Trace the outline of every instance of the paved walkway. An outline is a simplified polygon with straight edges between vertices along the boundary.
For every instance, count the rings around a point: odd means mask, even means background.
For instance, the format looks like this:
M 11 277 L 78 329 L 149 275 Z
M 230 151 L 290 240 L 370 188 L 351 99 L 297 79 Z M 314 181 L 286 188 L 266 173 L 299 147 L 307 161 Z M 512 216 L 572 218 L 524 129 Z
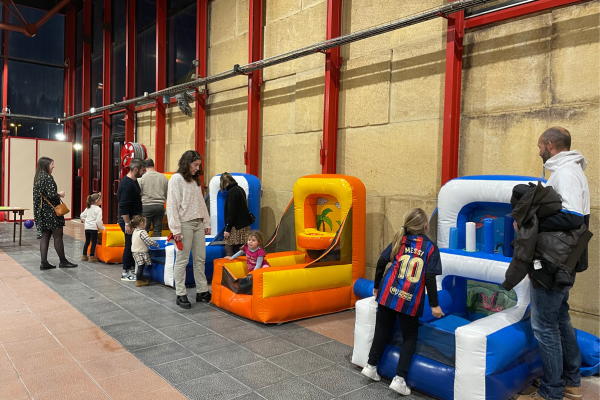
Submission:
M 79 263 L 79 268 L 39 271 L 39 246 L 34 230 L 24 231 L 23 247 L 15 245 L 8 238 L 9 224 L 0 224 L 0 330 L 0 399 L 122 399 L 126 398 L 163 399 L 325 399 L 338 398 L 353 399 L 396 398 L 385 384 L 372 382 L 359 374 L 359 369 L 351 364 L 354 312 L 350 311 L 282 325 L 267 326 L 239 318 L 211 305 L 193 303 L 192 310 L 184 310 L 175 305 L 173 289 L 158 284 L 137 288 L 131 282 L 120 282 L 120 265 L 92 264 L 78 261 L 82 246 L 80 227 L 67 223 L 65 242 L 67 256 Z M 49 261 L 58 263 L 51 247 Z M 428 397 L 416 394 L 410 399 L 424 399 Z
M 349 311 L 276 326 L 267 326 L 243 319 L 210 305 L 192 303 L 192 310 L 184 310 L 175 305 L 173 289 L 157 284 L 137 289 L 131 282 L 120 282 L 120 265 L 79 263 L 83 229 L 79 224 L 67 223 L 65 241 L 67 255 L 80 265 L 74 269 L 39 270 L 39 246 L 34 230 L 24 231 L 23 247 L 13 244 L 10 224 L 0 224 L 0 399 L 186 399 L 345 399 L 397 399 L 398 395 L 389 390 L 386 383 L 374 383 L 359 374 L 360 370 L 350 362 L 353 339 L 354 311 Z M 586 379 L 584 399 L 598 399 L 598 379 Z M 405 399 L 429 399 L 415 393 Z M 52 248 L 50 261 L 58 263 Z M 195 298 L 190 288 L 190 299 Z

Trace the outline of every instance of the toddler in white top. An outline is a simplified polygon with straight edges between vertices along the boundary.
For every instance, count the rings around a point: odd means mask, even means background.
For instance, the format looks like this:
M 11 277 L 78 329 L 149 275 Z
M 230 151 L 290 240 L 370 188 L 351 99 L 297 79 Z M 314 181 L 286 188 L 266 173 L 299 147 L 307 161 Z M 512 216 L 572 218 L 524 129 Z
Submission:
M 86 239 L 83 250 L 82 261 L 88 261 L 92 263 L 97 262 L 97 258 L 95 256 L 95 251 L 97 243 L 98 234 L 98 230 L 104 230 L 104 226 L 102 220 L 102 210 L 100 207 L 102 204 L 102 198 L 100 193 L 95 193 L 88 196 L 86 201 L 87 207 L 80 215 L 81 222 L 84 223 L 85 235 Z M 88 255 L 88 246 L 89 248 L 89 258 Z
M 146 265 L 152 265 L 151 259 L 149 253 L 149 246 L 158 247 L 158 243 L 149 237 L 148 233 L 145 229 L 146 223 L 146 219 L 141 215 L 135 215 L 131 222 L 134 229 L 132 236 L 132 253 L 136 266 L 136 287 L 144 286 L 148 285 L 149 281 L 143 278 L 143 270 Z

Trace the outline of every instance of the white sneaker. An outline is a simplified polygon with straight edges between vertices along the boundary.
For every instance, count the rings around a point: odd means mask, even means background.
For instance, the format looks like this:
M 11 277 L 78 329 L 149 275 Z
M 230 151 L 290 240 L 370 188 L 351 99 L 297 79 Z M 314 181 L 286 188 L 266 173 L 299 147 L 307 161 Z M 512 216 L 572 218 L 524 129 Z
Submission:
M 130 270 L 124 270 L 122 273 L 122 277 L 121 279 L 122 281 L 135 282 L 136 280 L 136 275 L 131 273 Z
M 410 389 L 403 378 L 399 376 L 395 376 L 391 384 L 390 383 L 390 388 L 400 394 L 404 395 L 408 395 L 412 394 Z
M 362 374 L 375 381 L 380 381 L 381 379 L 380 375 L 377 372 L 377 368 L 378 367 L 367 364 L 363 369 L 361 372 Z

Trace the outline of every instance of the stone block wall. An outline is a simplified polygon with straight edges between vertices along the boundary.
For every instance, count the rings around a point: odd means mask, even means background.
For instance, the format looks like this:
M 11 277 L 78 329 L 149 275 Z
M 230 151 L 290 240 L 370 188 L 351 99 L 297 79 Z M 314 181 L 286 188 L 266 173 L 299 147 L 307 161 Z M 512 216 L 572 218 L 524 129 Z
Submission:
M 588 160 L 587 176 L 592 194 L 591 230 L 597 233 L 590 247 L 590 270 L 579 278 L 571 295 L 574 325 L 598 335 L 600 248 L 600 151 L 599 122 L 600 66 L 599 36 L 600 0 L 595 0 L 467 32 L 464 42 L 463 77 L 459 175 L 496 174 L 541 175 L 542 165 L 536 145 L 538 136 L 549 126 L 564 126 L 573 134 L 573 148 L 581 151 Z M 342 47 L 337 173 L 357 176 L 367 187 L 367 277 L 372 279 L 379 254 L 401 227 L 404 213 L 414 207 L 421 207 L 430 214 L 435 208 L 440 187 L 446 42 L 446 20 L 441 18 Z M 324 55 L 318 54 L 264 70 L 261 105 L 261 155 L 260 176 L 263 187 L 261 229 L 270 236 L 290 200 L 294 182 L 302 175 L 320 173 L 319 154 L 323 123 L 324 83 Z M 210 85 L 207 106 L 207 178 L 222 172 L 244 172 L 243 154 L 246 141 L 247 109 L 247 78 L 243 76 Z M 264 0 L 264 58 L 325 40 L 326 0 Z M 221 72 L 248 61 L 248 0 L 210 0 L 209 74 Z M 391 0 L 343 0 L 342 34 L 358 31 L 444 4 L 444 0 L 403 1 Z M 167 166 L 173 169 L 183 148 L 193 148 L 194 122 L 170 107 L 167 116 Z M 154 111 L 138 113 L 137 140 L 146 143 L 153 154 L 154 130 Z
M 599 276 L 600 174 L 599 99 L 600 91 L 599 38 L 600 4 L 597 0 L 563 8 L 467 33 L 464 43 L 462 105 L 459 175 L 492 174 L 510 174 L 542 176 L 542 162 L 538 155 L 537 138 L 547 127 L 563 126 L 572 133 L 572 149 L 580 151 L 586 158 L 588 165 L 585 172 L 591 192 L 591 214 L 590 229 L 596 234 L 589 248 L 590 270 L 579 276 L 570 297 L 571 315 L 576 327 L 598 334 L 598 317 L 600 313 Z

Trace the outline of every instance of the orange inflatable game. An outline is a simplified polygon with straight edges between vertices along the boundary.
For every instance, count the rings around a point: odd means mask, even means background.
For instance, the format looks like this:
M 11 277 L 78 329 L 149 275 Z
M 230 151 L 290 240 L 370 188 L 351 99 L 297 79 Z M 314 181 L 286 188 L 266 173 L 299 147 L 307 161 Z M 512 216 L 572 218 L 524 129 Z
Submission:
M 265 323 L 278 323 L 345 310 L 354 307 L 355 299 L 352 289 L 354 282 L 365 275 L 366 194 L 364 185 L 358 178 L 342 175 L 311 175 L 300 178 L 294 186 L 292 199 L 274 233 L 265 246 L 266 257 L 271 267 L 254 270 L 249 275 L 244 256 L 232 261 L 223 259 L 215 260 L 212 287 L 212 302 L 217 306 L 249 319 Z

